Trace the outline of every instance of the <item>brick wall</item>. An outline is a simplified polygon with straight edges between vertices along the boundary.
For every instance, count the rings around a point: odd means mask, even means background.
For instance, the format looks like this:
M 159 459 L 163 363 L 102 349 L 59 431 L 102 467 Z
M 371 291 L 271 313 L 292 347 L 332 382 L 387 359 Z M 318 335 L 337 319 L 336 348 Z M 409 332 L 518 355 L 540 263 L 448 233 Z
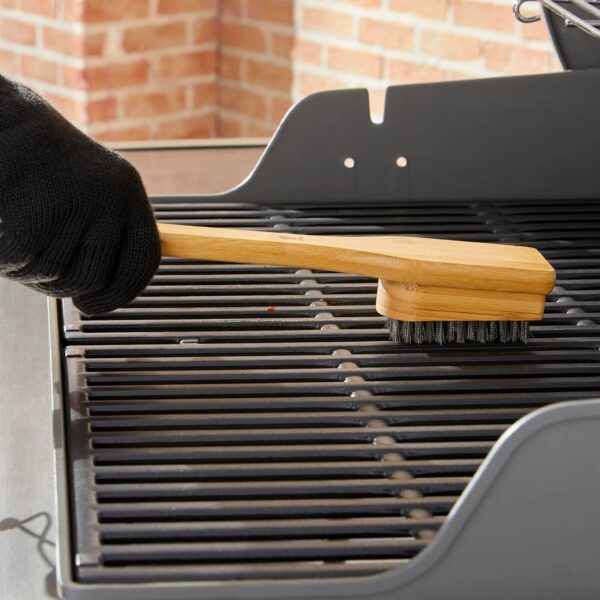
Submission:
M 293 98 L 298 99 L 311 92 L 340 87 L 367 87 L 371 93 L 372 112 L 378 115 L 382 112 L 384 90 L 387 85 L 498 76 L 502 75 L 540 73 L 561 70 L 555 58 L 544 25 L 540 23 L 525 25 L 516 22 L 512 14 L 513 0 L 335 0 L 297 0 L 295 11 L 297 38 L 294 50 L 294 77 Z
M 217 91 L 216 87 L 217 41 L 217 0 L 0 0 L 0 71 L 29 85 L 41 93 L 70 119 L 94 136 L 104 140 L 197 137 L 215 136 L 217 129 Z
M 524 25 L 515 22 L 511 9 L 513 0 L 0 0 L 0 71 L 35 87 L 69 118 L 96 137 L 104 140 L 269 135 L 293 101 L 315 91 L 343 87 L 367 87 L 371 92 L 373 113 L 380 114 L 385 86 L 392 84 L 546 72 L 560 69 L 542 24 Z
M 82 124 L 88 122 L 85 107 L 85 93 L 79 84 L 86 56 L 99 52 L 96 39 L 85 39 L 83 25 L 75 17 L 76 4 L 72 2 L 57 6 L 50 0 L 0 0 L 0 72 L 8 76 L 17 78 L 38 90 L 72 121 Z
M 270 135 L 289 107 L 292 101 L 293 70 L 291 57 L 294 40 L 294 0 L 221 0 L 219 51 L 220 56 L 218 76 L 219 86 L 219 133 L 223 136 L 257 136 Z

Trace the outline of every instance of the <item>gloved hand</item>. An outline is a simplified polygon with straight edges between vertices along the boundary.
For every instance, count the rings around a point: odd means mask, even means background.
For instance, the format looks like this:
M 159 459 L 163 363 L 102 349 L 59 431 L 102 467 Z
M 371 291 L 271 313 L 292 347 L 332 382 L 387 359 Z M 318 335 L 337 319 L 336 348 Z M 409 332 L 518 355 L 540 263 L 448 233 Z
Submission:
M 120 156 L 87 137 L 31 90 L 0 76 L 0 275 L 19 282 L 45 294 L 60 297 L 71 296 L 79 309 L 86 314 L 101 314 L 125 305 L 143 291 L 158 267 L 160 256 L 160 242 L 149 202 L 139 175 L 133 166 Z

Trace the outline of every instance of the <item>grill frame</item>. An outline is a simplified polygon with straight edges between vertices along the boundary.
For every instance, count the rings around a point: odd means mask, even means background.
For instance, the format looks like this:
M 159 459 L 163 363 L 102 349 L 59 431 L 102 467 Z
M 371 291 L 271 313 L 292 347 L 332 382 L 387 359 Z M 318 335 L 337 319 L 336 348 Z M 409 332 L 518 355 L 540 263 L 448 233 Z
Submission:
M 540 533 L 526 517 L 527 509 L 545 515 L 547 522 L 570 499 L 569 486 L 582 486 L 582 479 L 570 467 L 577 457 L 570 454 L 584 451 L 583 439 L 596 448 L 597 440 L 589 441 L 589 426 L 594 421 L 594 432 L 599 431 L 600 401 L 574 401 L 537 410 L 510 427 L 496 443 L 450 513 L 433 542 L 407 564 L 383 574 L 352 578 L 329 577 L 316 580 L 299 579 L 228 582 L 223 581 L 114 584 L 82 584 L 77 582 L 73 571 L 71 542 L 75 527 L 69 515 L 69 475 L 67 468 L 65 423 L 69 416 L 64 410 L 67 387 L 60 343 L 62 315 L 59 302 L 50 300 L 50 309 L 58 498 L 59 544 L 59 580 L 66 598 L 106 598 L 118 594 L 118 598 L 282 598 L 397 598 L 400 591 L 408 597 L 429 598 L 464 598 L 466 593 L 488 598 L 516 597 L 526 589 L 539 591 L 539 568 L 544 560 L 554 564 L 558 560 L 543 539 L 533 541 L 525 551 L 518 549 L 506 530 L 527 531 L 534 537 Z M 579 532 L 575 568 L 567 582 L 569 591 L 597 589 L 596 570 L 587 568 L 585 555 L 598 550 L 596 541 Z M 329 106 L 332 99 L 342 118 L 350 121 L 359 111 L 364 118 L 365 93 L 352 91 L 317 95 Z M 361 203 L 365 192 L 375 181 L 368 174 L 360 186 L 352 179 L 325 191 L 317 201 L 336 200 L 348 190 L 357 192 L 350 200 Z M 508 583 L 494 579 L 499 557 L 485 557 L 489 539 L 501 540 L 507 537 L 497 550 L 509 574 Z M 543 451 L 557 454 L 550 463 L 539 459 L 533 460 L 522 448 L 544 440 Z M 229 193 L 203 199 L 217 204 L 241 195 L 261 192 L 259 184 L 257 189 L 242 186 Z M 411 192 L 404 176 L 387 189 L 388 178 L 380 182 L 386 189 L 385 195 L 404 195 Z M 578 434 L 567 453 L 562 439 L 556 438 L 555 429 L 566 427 L 566 436 Z M 532 471 L 547 474 L 548 480 L 531 492 L 529 481 Z M 464 189 L 459 181 L 453 181 L 458 186 L 438 201 L 452 204 Z M 541 558 L 532 563 L 530 573 L 522 575 L 520 565 L 527 562 L 533 547 Z M 460 95 L 477 97 L 480 83 L 466 84 Z M 538 93 L 552 83 L 551 79 L 531 78 Z M 572 539 L 572 532 L 567 526 L 555 528 L 562 539 Z M 404 91 L 398 88 L 388 91 L 388 100 L 399 101 Z M 578 513 L 592 519 L 596 508 L 585 504 Z M 81 569 L 94 564 L 96 556 L 80 556 Z M 502 507 L 502 498 L 511 495 L 520 498 L 513 506 Z M 584 198 L 590 194 L 588 180 L 575 197 Z M 458 88 L 444 84 L 435 88 L 438 95 Z M 501 512 L 507 517 L 500 520 L 482 516 L 491 510 L 494 515 Z M 561 475 L 561 485 L 557 487 L 554 474 L 558 465 Z M 268 170 L 264 159 L 256 169 L 264 175 Z M 273 178 L 271 194 L 279 193 L 275 186 L 281 173 Z M 429 98 L 432 94 L 431 87 L 423 86 L 419 89 Z M 517 179 L 510 193 L 515 194 L 522 182 Z M 340 134 L 340 149 L 349 141 Z M 510 474 L 517 482 L 502 483 Z M 479 561 L 479 572 L 473 572 L 472 564 Z M 478 579 L 479 573 L 489 573 L 487 580 Z M 304 102 L 302 110 L 307 118 L 310 112 Z M 468 188 L 466 196 L 476 194 L 475 188 Z M 368 152 L 373 139 L 360 150 Z M 588 471 L 596 468 L 587 458 Z M 552 580 L 554 591 L 562 584 Z M 425 143 L 431 144 L 431 136 L 425 135 Z M 280 130 L 274 142 L 283 138 Z M 553 399 L 560 399 L 560 392 L 556 392 Z M 412 101 L 423 97 L 418 92 Z M 545 205 L 537 202 L 536 211 Z M 508 231 L 504 241 L 511 242 Z M 493 82 L 490 89 L 497 89 L 497 83 Z M 507 165 L 500 165 L 502 173 Z M 530 98 L 535 105 L 535 94 Z M 255 180 L 256 172 L 248 181 Z

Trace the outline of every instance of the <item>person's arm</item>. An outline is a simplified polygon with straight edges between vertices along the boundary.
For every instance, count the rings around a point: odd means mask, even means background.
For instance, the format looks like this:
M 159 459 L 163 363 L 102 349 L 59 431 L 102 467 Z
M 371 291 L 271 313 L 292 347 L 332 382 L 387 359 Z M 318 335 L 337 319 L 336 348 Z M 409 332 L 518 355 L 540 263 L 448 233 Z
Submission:
M 139 174 L 125 159 L 86 136 L 30 89 L 0 76 L 0 275 L 21 283 L 47 295 L 72 298 L 77 307 L 87 314 L 98 314 L 111 311 L 128 303 L 144 289 L 157 269 L 160 259 L 160 243 L 151 208 Z

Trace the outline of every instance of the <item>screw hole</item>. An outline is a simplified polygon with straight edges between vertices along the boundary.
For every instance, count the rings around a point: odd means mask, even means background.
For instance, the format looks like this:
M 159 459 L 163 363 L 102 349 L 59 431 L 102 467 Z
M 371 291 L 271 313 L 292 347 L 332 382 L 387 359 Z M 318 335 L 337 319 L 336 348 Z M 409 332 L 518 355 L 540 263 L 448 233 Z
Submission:
M 352 157 L 348 157 L 346 158 L 345 158 L 343 163 L 346 168 L 351 169 L 355 166 L 355 162 L 353 158 Z
M 399 156 L 396 160 L 396 165 L 400 168 L 404 168 L 408 165 L 408 161 L 406 157 L 404 156 Z

